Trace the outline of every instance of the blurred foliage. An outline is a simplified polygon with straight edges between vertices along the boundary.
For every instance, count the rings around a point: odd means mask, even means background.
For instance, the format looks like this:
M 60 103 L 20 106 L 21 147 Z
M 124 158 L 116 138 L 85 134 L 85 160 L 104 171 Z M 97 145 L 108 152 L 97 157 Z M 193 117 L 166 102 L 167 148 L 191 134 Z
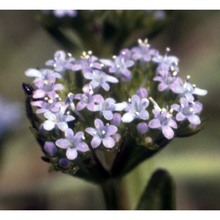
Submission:
M 53 11 L 40 12 L 38 15 L 38 19 L 43 26 L 53 38 L 67 50 L 71 52 L 75 50 L 85 51 L 92 50 L 96 56 L 107 56 L 117 54 L 123 48 L 130 47 L 137 43 L 137 38 L 146 38 L 151 39 L 161 32 L 169 23 L 172 17 L 172 13 L 168 12 L 164 13 L 163 10 L 160 14 L 156 12 L 144 10 L 129 11 L 123 10 L 109 11 L 97 10 L 99 11 L 85 10 L 78 10 L 77 15 L 73 17 L 69 16 L 58 17 L 54 15 Z
M 171 48 L 171 53 L 180 58 L 180 71 L 185 75 L 190 74 L 193 82 L 197 82 L 198 87 L 207 89 L 209 93 L 205 98 L 201 99 L 204 105 L 204 115 L 206 119 L 204 129 L 196 135 L 185 139 L 180 138 L 173 141 L 155 157 L 144 163 L 127 176 L 123 182 L 124 187 L 121 193 L 127 195 L 124 206 L 134 208 L 146 184 L 146 179 L 150 178 L 149 174 L 157 168 L 165 168 L 171 173 L 176 184 L 177 209 L 220 209 L 220 161 L 219 157 L 220 153 L 219 145 L 220 141 L 219 131 L 220 109 L 220 102 L 218 102 L 220 76 L 219 72 L 220 62 L 220 30 L 219 26 L 220 20 L 220 11 L 172 11 L 175 17 L 165 29 L 153 39 L 149 43 L 164 52 L 167 46 Z M 4 149 L 3 160 L 0 169 L 0 209 L 103 209 L 103 199 L 98 188 L 92 184 L 58 173 L 48 173 L 48 165 L 40 160 L 42 154 L 38 145 L 28 129 L 29 123 L 25 118 L 19 132 L 13 133 L 0 147 Z M 28 68 L 41 66 L 47 59 L 52 57 L 54 52 L 61 47 L 42 27 L 38 19 L 39 11 L 0 11 L 0 63 L 1 67 L 0 80 L 0 94 L 10 101 L 17 101 L 24 102 L 24 95 L 20 85 L 26 80 L 24 72 Z M 86 46 L 85 49 L 93 49 Z

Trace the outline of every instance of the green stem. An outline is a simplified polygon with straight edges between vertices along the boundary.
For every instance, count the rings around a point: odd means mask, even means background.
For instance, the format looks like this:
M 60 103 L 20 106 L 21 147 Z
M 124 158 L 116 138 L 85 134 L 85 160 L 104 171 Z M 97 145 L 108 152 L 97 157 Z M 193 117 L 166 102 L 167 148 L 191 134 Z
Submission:
M 106 206 L 106 209 L 109 210 L 120 210 L 121 205 L 120 202 L 120 180 L 116 179 L 109 179 L 101 185 L 101 186 L 103 193 Z

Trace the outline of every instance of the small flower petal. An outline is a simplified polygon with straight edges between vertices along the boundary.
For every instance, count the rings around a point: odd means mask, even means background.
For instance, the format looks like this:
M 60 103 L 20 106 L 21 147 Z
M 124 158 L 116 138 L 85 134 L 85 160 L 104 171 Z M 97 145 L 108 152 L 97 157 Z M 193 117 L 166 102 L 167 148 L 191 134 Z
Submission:
M 162 128 L 162 132 L 165 137 L 170 140 L 171 139 L 174 137 L 174 131 L 168 126 L 163 126 Z

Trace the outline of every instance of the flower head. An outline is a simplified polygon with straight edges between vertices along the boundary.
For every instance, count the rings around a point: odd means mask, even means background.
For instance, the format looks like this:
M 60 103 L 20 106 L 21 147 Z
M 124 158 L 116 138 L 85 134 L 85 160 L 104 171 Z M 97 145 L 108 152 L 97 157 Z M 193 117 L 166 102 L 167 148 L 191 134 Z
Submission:
M 102 182 L 108 177 L 117 177 L 129 171 L 144 159 L 157 152 L 176 136 L 190 135 L 199 130 L 201 122 L 200 116 L 203 106 L 198 100 L 199 96 L 207 95 L 207 91 L 199 88 L 189 82 L 189 76 L 185 82 L 180 77 L 177 57 L 168 55 L 169 49 L 164 56 L 149 46 L 147 41 L 138 40 L 139 45 L 121 50 L 119 54 L 111 59 L 100 59 L 93 55 L 91 51 L 84 52 L 80 58 L 76 59 L 61 50 L 56 52 L 53 59 L 48 60 L 45 64 L 47 68 L 39 69 L 30 69 L 26 71 L 26 75 L 33 78 L 32 84 L 23 84 L 27 100 L 27 113 L 46 158 L 52 165 L 54 169 L 84 178 L 94 182 Z M 163 105 L 167 108 L 159 108 Z

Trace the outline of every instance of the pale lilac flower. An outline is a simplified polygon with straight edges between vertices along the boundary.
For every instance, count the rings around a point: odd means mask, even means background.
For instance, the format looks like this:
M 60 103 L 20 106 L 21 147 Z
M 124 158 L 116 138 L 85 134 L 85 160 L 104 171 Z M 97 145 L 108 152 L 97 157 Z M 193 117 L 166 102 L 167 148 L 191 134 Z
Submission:
M 174 104 L 171 106 L 173 110 L 177 111 L 176 118 L 177 121 L 181 121 L 188 120 L 191 124 L 198 125 L 201 123 L 200 117 L 196 114 L 199 114 L 202 110 L 202 105 L 201 103 L 197 101 L 193 102 L 189 102 L 187 98 L 182 97 L 180 100 L 180 105 L 176 104 Z
M 48 111 L 44 113 L 44 117 L 48 120 L 45 120 L 43 124 L 43 128 L 48 131 L 52 130 L 56 127 L 63 131 L 64 131 L 69 128 L 68 127 L 67 121 L 68 122 L 75 120 L 75 117 L 71 115 L 70 115 L 66 112 L 67 106 L 63 104 L 64 105 L 60 105 L 60 107 L 59 111 L 55 113 Z
M 93 70 L 98 69 L 98 70 L 102 69 L 103 65 L 103 64 L 100 63 L 97 57 L 92 55 L 92 51 L 88 51 L 87 53 L 85 52 L 82 53 L 82 56 L 80 60 L 76 61 L 72 67 L 73 72 L 74 71 L 78 71 L 81 70 L 84 74 L 89 73 L 91 73 Z
M 95 106 L 94 111 L 99 111 L 101 116 L 102 114 L 103 116 L 106 120 L 112 120 L 113 118 L 113 111 L 120 111 L 124 110 L 127 106 L 127 103 L 125 102 L 120 103 L 116 103 L 116 101 L 112 98 L 108 98 L 104 100 L 97 105 Z
M 101 87 L 106 91 L 109 91 L 110 89 L 110 87 L 108 83 L 118 83 L 118 79 L 105 73 L 103 71 L 95 70 L 94 70 L 91 72 L 84 73 L 84 78 L 85 78 L 92 81 L 89 82 L 89 84 L 92 88 L 93 89 L 97 89 Z
M 94 93 L 93 89 L 90 86 L 86 85 L 88 86 L 84 86 L 83 91 L 84 93 L 75 95 L 75 99 L 79 100 L 79 101 L 76 106 L 77 110 L 79 110 L 79 111 L 85 108 L 85 107 L 90 111 L 95 111 L 95 103 L 99 103 L 104 101 L 104 98 L 99 94 L 92 95 L 94 94 Z
M 147 123 L 143 122 L 139 122 L 141 123 L 138 123 L 137 127 L 137 131 L 141 134 L 143 134 L 147 133 L 147 132 L 149 129 Z
M 122 117 L 122 122 L 129 123 L 135 119 L 139 119 L 146 120 L 149 118 L 149 114 L 147 110 L 146 111 L 147 106 L 148 108 L 149 102 L 147 98 L 141 98 L 137 95 L 133 95 L 129 101 L 127 108 L 124 110 L 127 111 Z
M 143 42 L 140 38 L 138 41 L 138 43 L 139 45 L 135 47 L 134 46 L 131 50 L 132 54 L 132 59 L 136 61 L 137 60 L 139 60 L 147 62 L 151 61 L 152 57 L 157 55 L 158 53 L 158 51 L 154 49 L 151 49 L 149 44 L 148 43 L 148 42 L 146 38 Z
M 162 130 L 163 135 L 168 139 L 172 139 L 174 137 L 174 133 L 173 129 L 175 129 L 177 128 L 177 124 L 175 120 L 173 118 L 172 111 L 168 111 L 168 110 L 163 108 L 163 109 L 154 108 L 153 111 L 154 115 L 154 119 L 150 120 L 148 126 L 153 129 L 158 129 Z
M 44 151 L 50 156 L 54 156 L 56 154 L 57 150 L 57 149 L 54 143 L 50 141 L 46 141 L 44 144 Z
M 153 57 L 152 61 L 156 63 L 158 63 L 157 69 L 157 73 L 164 75 L 165 74 L 171 70 L 171 71 L 176 73 L 176 75 L 179 71 L 178 65 L 179 59 L 177 57 L 173 56 L 168 56 L 167 54 L 170 50 L 171 49 L 167 48 L 166 53 L 164 56 L 157 54 L 157 55 Z
M 61 103 L 59 96 L 58 95 L 54 98 L 44 97 L 44 99 L 42 100 L 32 101 L 31 104 L 33 106 L 39 107 L 38 108 L 36 111 L 37 114 L 41 114 L 47 112 L 47 111 L 54 112 L 58 112 L 60 107 L 59 107 Z
M 38 69 L 31 68 L 26 71 L 25 70 L 25 75 L 29 77 L 33 77 L 35 78 L 34 82 L 40 80 L 52 80 L 50 79 L 55 80 L 57 77 L 58 79 L 62 78 L 61 74 L 54 71 L 55 70 L 46 69 L 42 69 L 38 70 Z
M 115 141 L 113 137 L 112 137 L 117 131 L 118 130 L 116 126 L 107 124 L 105 126 L 101 119 L 95 119 L 94 123 L 95 127 L 96 128 L 88 127 L 90 128 L 86 128 L 86 132 L 93 136 L 91 143 L 92 148 L 96 148 L 102 144 L 107 148 L 113 148 L 115 145 Z
M 33 97 L 34 99 L 43 98 L 46 96 L 47 96 L 52 99 L 55 99 L 57 94 L 56 95 L 56 91 L 58 91 L 63 90 L 64 86 L 62 84 L 56 83 L 54 79 L 50 79 L 46 80 L 39 80 L 35 81 L 35 84 L 36 88 L 33 92 Z
M 128 69 L 134 65 L 134 61 L 132 60 L 131 59 L 131 52 L 127 49 L 123 49 L 118 56 L 113 56 L 113 62 L 112 60 L 102 59 L 101 62 L 108 66 L 109 66 L 109 72 L 114 74 L 117 78 L 121 78 L 122 80 L 129 81 L 131 78 L 131 71 Z
M 54 55 L 54 59 L 52 60 L 48 60 L 45 64 L 45 65 L 50 66 L 52 66 L 53 67 L 55 71 L 63 73 L 61 72 L 63 72 L 72 68 L 73 64 L 72 62 L 76 61 L 75 60 L 70 54 L 66 54 L 64 51 L 60 50 L 58 51 L 56 51 Z
M 83 141 L 84 139 L 84 133 L 81 131 L 80 131 L 75 134 L 74 133 L 72 129 L 67 129 L 65 132 L 65 138 L 58 139 L 56 142 L 56 144 L 59 148 L 66 149 L 66 156 L 69 160 L 73 160 L 77 158 L 78 154 L 78 150 L 80 152 L 85 152 L 89 151 L 89 148 L 87 144 Z
M 161 92 L 165 90 L 170 90 L 175 93 L 178 93 L 181 86 L 182 82 L 181 78 L 179 77 L 175 74 L 177 72 L 164 72 L 159 75 L 153 78 L 154 81 L 159 81 L 158 90 Z
M 180 87 L 178 87 L 177 93 L 179 93 L 181 97 L 186 97 L 189 102 L 195 101 L 194 100 L 194 95 L 203 96 L 207 94 L 207 90 L 201 89 L 196 87 L 196 85 L 192 85 L 189 81 L 190 77 L 188 74 L 187 79 L 184 83 L 181 83 Z

